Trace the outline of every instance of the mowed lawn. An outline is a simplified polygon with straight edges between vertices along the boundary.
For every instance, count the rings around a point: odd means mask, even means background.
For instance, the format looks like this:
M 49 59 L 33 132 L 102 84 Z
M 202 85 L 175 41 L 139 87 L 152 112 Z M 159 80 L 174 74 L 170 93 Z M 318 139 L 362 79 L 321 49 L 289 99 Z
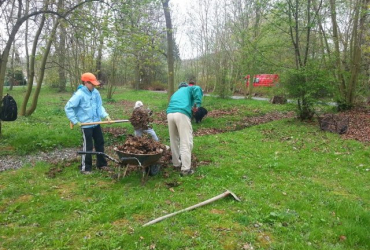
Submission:
M 293 104 L 275 105 L 263 101 L 222 99 L 206 96 L 203 104 L 211 113 L 201 124 L 193 124 L 194 132 L 223 130 L 229 132 L 204 134 L 194 138 L 194 154 L 197 160 L 196 173 L 192 176 L 180 177 L 178 172 L 170 167 L 163 169 L 159 175 L 151 177 L 142 185 L 140 172 L 133 172 L 119 180 L 113 179 L 105 173 L 96 171 L 90 176 L 80 175 L 77 161 L 45 162 L 25 163 L 21 169 L 0 171 L 0 249 L 331 249 L 370 249 L 370 170 L 370 146 L 354 140 L 343 140 L 339 135 L 321 131 L 315 122 L 303 123 L 293 118 L 283 119 L 252 126 L 242 124 L 249 117 L 260 117 L 271 112 L 285 113 L 294 110 Z M 14 122 L 2 123 L 3 135 L 0 142 L 1 158 L 12 156 L 16 157 L 80 146 L 81 136 L 78 129 L 70 129 L 63 108 L 71 93 L 58 93 L 46 88 L 41 95 L 36 112 L 30 117 L 20 117 Z M 105 100 L 106 90 L 101 90 L 106 109 L 114 119 L 128 119 L 135 101 L 140 100 L 154 111 L 154 119 L 162 122 L 167 104 L 167 94 L 117 89 L 113 100 Z M 228 196 L 190 211 L 181 213 L 144 228 L 144 224 L 154 219 L 186 208 L 221 194 L 229 189 L 240 198 L 240 202 Z M 107 148 L 123 142 L 128 134 L 133 134 L 133 129 L 129 123 L 111 125 L 123 132 L 119 137 L 106 133 Z M 155 122 L 154 127 L 163 144 L 169 144 L 168 131 L 165 123 Z M 25 89 L 18 89 L 8 92 L 15 97 L 20 106 Z M 60 169 L 53 178 L 47 175 L 51 168 Z

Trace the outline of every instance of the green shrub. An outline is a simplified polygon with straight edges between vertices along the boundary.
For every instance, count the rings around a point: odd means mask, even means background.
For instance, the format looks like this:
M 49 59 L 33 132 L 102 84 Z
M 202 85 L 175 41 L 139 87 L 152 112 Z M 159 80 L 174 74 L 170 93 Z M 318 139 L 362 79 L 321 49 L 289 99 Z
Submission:
M 284 81 L 284 87 L 287 91 L 289 97 L 297 99 L 297 109 L 298 115 L 301 120 L 311 120 L 315 113 L 315 104 L 319 98 L 328 97 L 332 96 L 333 92 L 332 85 L 332 79 L 328 71 L 319 67 L 321 65 L 311 64 L 305 67 L 300 69 L 296 69 L 288 71 L 283 77 Z

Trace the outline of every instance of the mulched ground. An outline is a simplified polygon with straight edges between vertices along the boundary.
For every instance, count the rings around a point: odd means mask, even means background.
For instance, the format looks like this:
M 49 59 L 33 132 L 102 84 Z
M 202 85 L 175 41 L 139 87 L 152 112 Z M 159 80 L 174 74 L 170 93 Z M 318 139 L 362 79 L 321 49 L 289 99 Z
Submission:
M 339 116 L 346 117 L 350 118 L 349 119 L 349 126 L 347 132 L 340 136 L 344 139 L 351 139 L 366 143 L 370 143 L 370 109 L 368 108 L 360 108 L 353 110 L 344 112 L 339 114 Z
M 199 136 L 208 135 L 233 131 L 244 129 L 244 128 L 277 120 L 288 118 L 292 118 L 296 116 L 295 112 L 278 112 L 274 111 L 260 116 L 244 117 L 241 121 L 237 122 L 231 124 L 225 128 L 221 129 L 209 128 L 202 128 L 197 130 L 194 134 L 194 136 Z M 214 118 L 220 117 L 228 115 L 232 115 L 238 112 L 238 108 L 234 108 L 228 111 L 220 110 L 210 111 L 207 117 Z
M 80 157 L 75 153 L 80 149 L 76 148 L 59 150 L 46 153 L 41 152 L 37 155 L 19 156 L 5 156 L 0 158 L 0 171 L 19 168 L 26 163 L 30 163 L 33 165 L 38 161 L 44 161 L 52 163 L 55 167 L 54 172 L 60 171 L 60 166 L 69 165 L 73 162 L 78 162 Z M 370 108 L 359 108 L 349 111 L 339 113 L 338 116 L 345 118 L 349 118 L 349 124 L 347 132 L 340 136 L 344 139 L 353 139 L 368 144 L 370 141 Z M 246 117 L 236 124 L 232 124 L 224 129 L 205 128 L 198 129 L 194 135 L 196 136 L 209 135 L 242 129 L 248 127 L 281 119 L 295 117 L 295 112 L 287 112 L 283 113 L 279 112 L 272 112 L 263 115 L 251 117 Z M 238 112 L 237 108 L 230 110 L 216 110 L 210 111 L 205 119 L 209 118 L 210 119 L 219 117 L 232 115 Z M 154 123 L 167 125 L 165 112 L 158 112 L 154 114 Z M 104 133 L 109 133 L 115 136 L 120 136 L 128 132 L 124 129 L 118 128 L 104 128 Z M 159 162 L 166 166 L 170 164 L 170 151 L 166 150 Z M 106 153 L 116 157 L 114 149 L 107 146 Z M 195 156 L 194 156 L 193 163 L 194 168 L 198 163 Z M 318 122 L 314 123 L 318 126 Z

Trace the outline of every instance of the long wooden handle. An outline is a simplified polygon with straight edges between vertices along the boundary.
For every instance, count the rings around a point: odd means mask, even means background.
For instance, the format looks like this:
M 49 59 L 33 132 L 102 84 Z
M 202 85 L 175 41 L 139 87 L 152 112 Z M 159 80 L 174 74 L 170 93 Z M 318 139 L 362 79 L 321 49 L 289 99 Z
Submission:
M 129 122 L 129 120 L 113 120 L 111 121 L 103 121 L 95 122 L 81 123 L 81 126 L 88 125 L 106 124 L 120 123 L 125 122 Z M 74 126 L 72 122 L 70 122 L 70 128 L 73 129 L 73 125 Z
M 165 219 L 173 216 L 183 212 L 188 211 L 213 202 L 220 199 L 225 197 L 231 194 L 237 201 L 241 201 L 240 200 L 235 194 L 228 190 L 227 191 L 219 195 L 207 200 L 192 206 L 181 210 L 158 218 L 147 223 L 143 225 L 144 227 L 156 223 Z

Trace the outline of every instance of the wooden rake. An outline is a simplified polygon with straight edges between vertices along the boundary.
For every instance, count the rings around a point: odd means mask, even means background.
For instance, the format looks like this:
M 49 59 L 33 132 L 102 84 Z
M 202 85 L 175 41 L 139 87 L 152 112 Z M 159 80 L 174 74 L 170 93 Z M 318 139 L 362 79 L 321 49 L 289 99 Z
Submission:
M 232 192 L 228 190 L 225 191 L 225 192 L 219 195 L 207 200 L 192 206 L 181 210 L 164 216 L 160 217 L 149 222 L 143 225 L 143 227 L 154 224 L 167 218 L 171 217 L 180 213 L 194 209 L 205 205 L 213 202 L 220 199 L 230 195 L 236 200 L 240 202 L 241 200 Z

